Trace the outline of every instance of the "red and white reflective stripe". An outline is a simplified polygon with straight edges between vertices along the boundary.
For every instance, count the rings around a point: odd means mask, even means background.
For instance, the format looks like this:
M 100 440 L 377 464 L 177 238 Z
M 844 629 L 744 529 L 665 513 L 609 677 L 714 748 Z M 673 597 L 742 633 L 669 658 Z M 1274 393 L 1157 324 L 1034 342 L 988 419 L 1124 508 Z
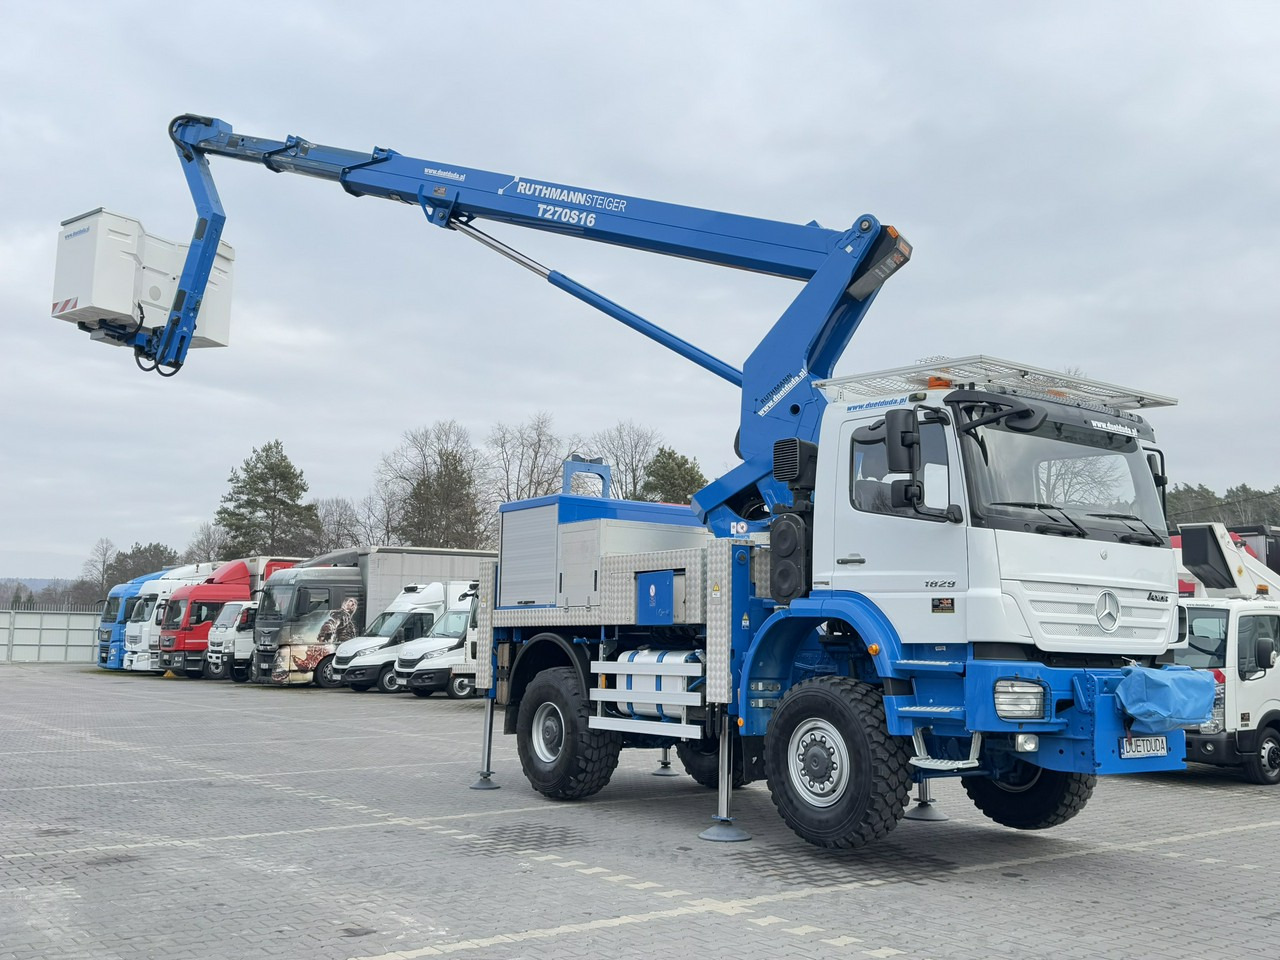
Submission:
M 52 306 L 52 314 L 57 315 L 68 311 L 74 309 L 78 306 L 78 297 L 65 300 L 61 302 L 54 302 Z
M 1226 679 L 1225 674 L 1220 670 L 1215 668 L 1210 671 L 1217 683 L 1224 684 Z

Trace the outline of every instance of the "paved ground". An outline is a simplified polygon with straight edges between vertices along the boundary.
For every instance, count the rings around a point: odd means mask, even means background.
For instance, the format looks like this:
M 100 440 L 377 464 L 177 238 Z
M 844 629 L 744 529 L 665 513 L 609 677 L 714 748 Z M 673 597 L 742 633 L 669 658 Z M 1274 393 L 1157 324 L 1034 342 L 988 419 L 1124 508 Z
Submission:
M 762 783 L 738 791 L 735 812 L 754 839 L 721 845 L 696 838 L 714 812 L 715 795 L 686 778 L 656 778 L 657 751 L 628 752 L 609 786 L 589 802 L 557 804 L 533 794 L 521 776 L 512 738 L 495 737 L 495 792 L 475 791 L 482 703 L 307 689 L 287 690 L 121 675 L 75 666 L 0 665 L 0 960 L 94 958 L 404 958 L 455 955 L 471 958 L 765 957 L 1038 958 L 1226 958 L 1275 956 L 1280 921 L 1274 841 L 1280 833 L 1280 793 L 1204 767 L 1183 774 L 1104 780 L 1084 814 L 1052 832 L 1020 833 L 986 822 L 951 782 L 936 790 L 947 823 L 903 822 L 890 838 L 863 852 L 837 854 L 810 847 L 783 826 Z

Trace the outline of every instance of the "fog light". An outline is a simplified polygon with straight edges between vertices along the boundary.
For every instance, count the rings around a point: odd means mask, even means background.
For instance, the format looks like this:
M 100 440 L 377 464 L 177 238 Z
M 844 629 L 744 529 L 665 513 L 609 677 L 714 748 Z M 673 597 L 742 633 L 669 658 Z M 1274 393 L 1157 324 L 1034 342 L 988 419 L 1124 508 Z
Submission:
M 1214 753 L 1215 749 L 1214 745 L 1210 743 L 1203 744 L 1203 749 L 1206 754 L 1210 754 Z
M 1045 688 L 1037 682 L 1013 679 L 1000 679 L 994 684 L 994 703 L 997 715 L 1003 719 L 1041 719 L 1045 717 Z
M 1014 744 L 1016 752 L 1036 752 L 1039 748 L 1038 736 L 1035 734 L 1016 734 Z

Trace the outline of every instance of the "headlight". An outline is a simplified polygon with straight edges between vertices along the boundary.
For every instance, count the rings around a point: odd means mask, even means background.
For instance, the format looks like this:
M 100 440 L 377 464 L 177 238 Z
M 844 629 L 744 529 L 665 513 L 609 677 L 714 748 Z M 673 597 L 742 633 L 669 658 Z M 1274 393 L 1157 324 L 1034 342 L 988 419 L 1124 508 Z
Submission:
M 1045 715 L 1045 689 L 1040 683 L 1033 681 L 1010 679 L 997 680 L 994 686 L 994 703 L 997 715 L 1003 719 L 1016 720 L 1043 719 Z
M 1225 684 L 1218 681 L 1215 685 L 1215 695 L 1212 710 L 1211 720 L 1199 726 L 1199 732 L 1203 734 L 1219 734 L 1224 728 L 1225 704 Z
M 426 652 L 419 658 L 419 662 L 435 659 L 439 658 L 453 651 L 447 648 Z

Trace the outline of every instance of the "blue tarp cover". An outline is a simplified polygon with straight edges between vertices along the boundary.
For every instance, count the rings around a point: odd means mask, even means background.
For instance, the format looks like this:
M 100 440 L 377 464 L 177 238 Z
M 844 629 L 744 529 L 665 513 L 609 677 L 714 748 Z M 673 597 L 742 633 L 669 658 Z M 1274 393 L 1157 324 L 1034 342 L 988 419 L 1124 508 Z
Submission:
M 1140 734 L 1155 734 L 1204 723 L 1211 718 L 1215 692 L 1215 681 L 1210 674 L 1180 666 L 1172 666 L 1156 669 L 1134 666 L 1123 669 L 1124 677 L 1116 688 L 1116 695 L 1127 714 L 1133 718 L 1132 732 Z

